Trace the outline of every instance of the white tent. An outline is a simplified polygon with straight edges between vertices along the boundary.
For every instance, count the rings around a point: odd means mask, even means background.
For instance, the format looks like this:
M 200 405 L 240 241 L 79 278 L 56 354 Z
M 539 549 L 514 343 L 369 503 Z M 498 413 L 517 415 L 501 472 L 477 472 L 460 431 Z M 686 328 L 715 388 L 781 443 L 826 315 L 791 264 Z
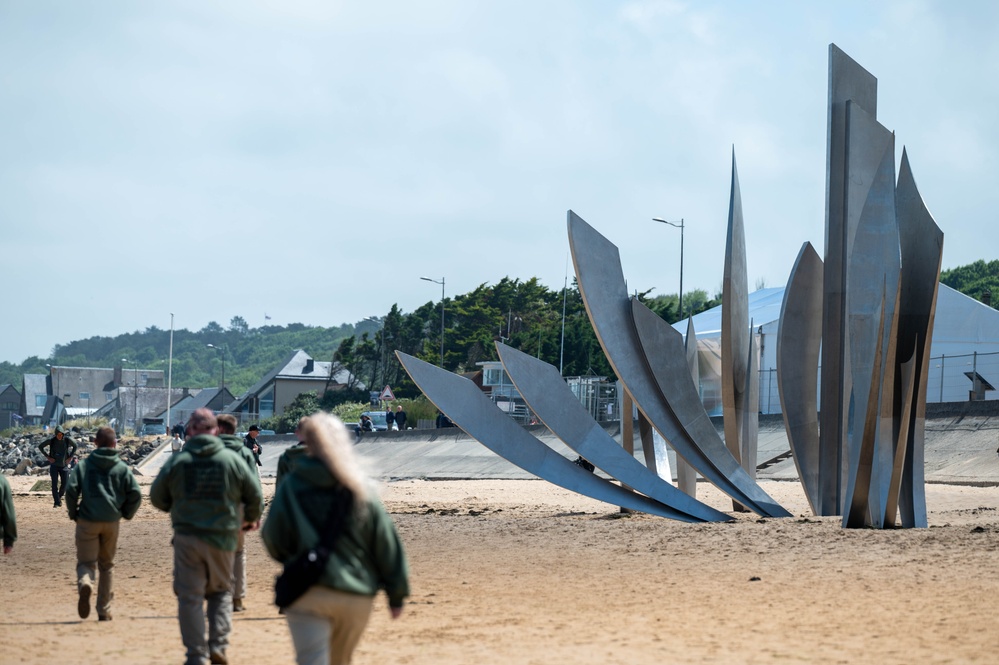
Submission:
M 953 402 L 969 400 L 976 387 L 974 380 L 978 379 L 977 386 L 986 398 L 997 399 L 993 386 L 999 386 L 999 312 L 942 284 L 939 291 L 931 351 L 927 396 L 927 402 Z M 757 290 L 749 295 L 749 316 L 760 357 L 760 408 L 762 413 L 781 413 L 776 373 L 776 341 L 784 287 Z M 700 353 L 701 396 L 710 415 L 721 415 L 720 360 L 721 306 L 694 315 L 693 322 Z M 686 320 L 673 325 L 681 334 L 686 334 Z

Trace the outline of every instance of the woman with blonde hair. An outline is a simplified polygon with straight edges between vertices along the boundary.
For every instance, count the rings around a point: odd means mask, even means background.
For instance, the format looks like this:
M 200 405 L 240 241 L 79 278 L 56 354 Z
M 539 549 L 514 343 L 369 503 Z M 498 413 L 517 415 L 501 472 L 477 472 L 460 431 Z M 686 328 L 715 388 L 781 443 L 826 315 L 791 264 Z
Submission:
M 300 431 L 306 454 L 298 459 L 278 487 L 261 533 L 269 555 L 286 566 L 282 578 L 302 580 L 301 567 L 317 566 L 316 579 L 296 599 L 297 591 L 287 595 L 279 580 L 277 601 L 286 615 L 299 665 L 348 664 L 368 621 L 375 596 L 380 589 L 386 590 L 392 619 L 401 615 L 404 600 L 409 594 L 407 560 L 395 526 L 378 499 L 354 449 L 353 438 L 340 420 L 326 413 L 318 413 L 301 422 Z

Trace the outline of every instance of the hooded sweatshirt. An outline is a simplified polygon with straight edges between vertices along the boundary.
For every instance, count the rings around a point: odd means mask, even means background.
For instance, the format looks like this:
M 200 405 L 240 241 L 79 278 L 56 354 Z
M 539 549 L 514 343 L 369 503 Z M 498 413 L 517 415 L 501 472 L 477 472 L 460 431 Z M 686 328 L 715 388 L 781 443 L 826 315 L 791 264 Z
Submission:
M 227 449 L 223 441 L 215 436 L 202 434 L 189 439 L 181 452 L 172 455 L 160 471 L 150 490 L 150 500 L 155 507 L 170 513 L 173 527 L 176 533 L 195 536 L 212 546 L 227 551 L 236 551 L 238 532 L 242 526 L 238 510 L 240 503 L 244 506 L 243 521 L 252 522 L 259 520 L 262 509 L 262 496 L 259 483 L 238 454 Z
M 51 465 L 57 467 L 65 467 L 69 459 L 73 457 L 77 449 L 77 444 L 70 437 L 66 435 L 66 430 L 59 425 L 56 429 L 56 434 L 60 433 L 65 434 L 61 440 L 54 436 L 40 444 L 38 447 L 42 454 L 55 460 Z
M 385 589 L 391 607 L 402 607 L 404 598 L 409 595 L 408 566 L 404 550 L 394 524 L 377 498 L 369 494 L 363 517 L 352 511 L 347 517 L 343 530 L 333 545 L 331 555 L 318 584 L 345 592 L 373 596 L 381 589 Z M 343 509 L 334 500 L 334 491 L 339 485 L 324 465 L 312 457 L 300 456 L 277 489 L 262 531 L 262 536 L 270 556 L 285 564 L 320 543 L 319 530 L 326 524 L 330 510 Z
M 132 471 L 120 458 L 117 450 L 113 448 L 99 447 L 72 470 L 66 492 L 68 516 L 75 521 L 79 518 L 95 522 L 110 522 L 133 518 L 141 503 L 141 492 Z

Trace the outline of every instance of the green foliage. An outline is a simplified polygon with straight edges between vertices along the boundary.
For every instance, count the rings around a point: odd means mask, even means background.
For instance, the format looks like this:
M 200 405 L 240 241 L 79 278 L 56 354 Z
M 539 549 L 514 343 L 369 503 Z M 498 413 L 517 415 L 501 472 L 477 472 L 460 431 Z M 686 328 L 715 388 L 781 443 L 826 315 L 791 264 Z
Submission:
M 349 423 L 368 407 L 368 392 L 389 385 L 406 409 L 413 426 L 420 419 L 435 419 L 436 409 L 423 398 L 398 361 L 397 350 L 436 365 L 441 365 L 441 302 L 429 301 L 406 314 L 395 304 L 384 316 L 329 328 L 295 324 L 249 328 L 242 316 L 233 316 L 226 330 L 214 320 L 198 331 L 178 330 L 174 333 L 173 385 L 193 388 L 220 385 L 223 355 L 207 343 L 224 350 L 226 384 L 233 394 L 241 394 L 295 350 L 301 348 L 318 360 L 333 361 L 335 373 L 345 369 L 354 377 L 347 389 L 303 399 L 267 423 L 277 431 L 291 431 L 300 416 L 322 409 L 335 413 Z M 443 303 L 444 340 L 443 367 L 450 372 L 469 373 L 478 371 L 480 361 L 496 360 L 495 341 L 500 341 L 562 369 L 564 376 L 615 376 L 598 343 L 575 283 L 565 289 L 550 290 L 533 278 L 523 281 L 506 277 L 493 285 L 481 284 L 469 293 L 454 295 Z M 19 365 L 0 361 L 0 384 L 11 383 L 20 390 L 24 373 L 47 374 L 46 364 L 113 368 L 124 358 L 135 359 L 143 369 L 167 369 L 169 332 L 152 326 L 141 332 L 127 333 L 114 337 L 95 337 L 54 347 L 51 358 L 30 357 Z M 979 300 L 986 289 L 999 294 L 999 261 L 980 262 L 942 272 L 941 282 Z M 681 319 L 677 294 L 650 295 L 651 289 L 635 296 L 671 325 Z M 696 289 L 683 293 L 683 318 L 720 305 L 720 293 L 710 298 L 705 290 Z
M 286 408 L 283 413 L 262 421 L 260 426 L 265 429 L 272 429 L 276 432 L 281 433 L 294 432 L 300 419 L 311 415 L 321 410 L 319 399 L 315 391 L 310 391 L 298 395 Z
M 940 282 L 964 294 L 977 300 L 982 300 L 984 292 L 989 291 L 992 295 L 994 303 L 999 296 L 999 260 L 994 260 L 987 263 L 981 259 L 971 264 L 947 270 L 941 272 Z

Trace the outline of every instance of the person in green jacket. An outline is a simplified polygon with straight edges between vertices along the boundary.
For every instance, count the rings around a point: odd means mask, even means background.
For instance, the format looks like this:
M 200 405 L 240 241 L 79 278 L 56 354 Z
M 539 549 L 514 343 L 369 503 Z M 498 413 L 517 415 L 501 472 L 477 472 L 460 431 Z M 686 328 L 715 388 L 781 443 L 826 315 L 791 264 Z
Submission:
M 171 456 L 161 469 L 150 490 L 150 500 L 156 508 L 170 513 L 174 534 L 174 591 L 178 599 L 178 617 L 188 665 L 203 665 L 208 658 L 213 663 L 227 663 L 226 650 L 231 627 L 233 562 L 239 531 L 258 529 L 262 506 L 261 487 L 238 454 L 228 449 L 218 436 L 217 417 L 209 410 L 201 407 L 192 414 L 187 426 L 188 439 L 182 451 Z M 205 636 L 206 621 L 205 600 L 207 604 L 208 637 Z
M 57 426 L 53 437 L 39 444 L 38 448 L 49 462 L 49 470 L 51 482 L 51 490 L 55 508 L 61 507 L 62 499 L 65 494 L 69 473 L 69 466 L 74 458 L 77 446 L 73 439 L 66 435 L 66 431 L 62 426 Z
M 227 448 L 237 453 L 246 463 L 254 480 L 259 483 L 259 478 L 256 471 L 256 462 L 252 451 L 244 445 L 242 440 L 236 434 L 237 422 L 235 417 L 231 414 L 219 414 L 217 418 L 219 430 L 219 438 L 223 441 Z M 245 612 L 244 600 L 247 587 L 245 541 L 245 531 L 239 530 L 237 544 L 234 557 L 233 574 L 233 612 Z
M 295 434 L 298 442 L 285 450 L 278 459 L 275 478 L 275 487 L 277 488 L 282 482 L 295 463 L 297 459 L 305 455 L 305 447 L 302 441 L 303 436 L 302 431 L 302 427 L 308 417 L 302 417 L 297 424 L 295 430 Z
M 95 436 L 96 450 L 74 468 L 70 476 L 66 492 L 67 508 L 70 519 L 76 522 L 75 540 L 77 555 L 78 612 L 81 618 L 88 618 L 90 611 L 90 601 L 99 568 L 100 577 L 97 589 L 97 608 L 99 621 L 112 620 L 111 608 L 114 559 L 116 552 L 121 518 L 130 520 L 136 513 L 141 503 L 141 491 L 132 471 L 120 458 L 116 449 L 116 435 L 111 427 L 100 427 Z
M 10 554 L 13 549 L 13 545 L 17 538 L 16 514 L 14 508 L 11 489 L 6 477 L 0 474 L 0 540 L 2 540 L 2 549 L 4 554 Z
M 318 413 L 308 418 L 301 428 L 306 455 L 297 460 L 277 490 L 262 530 L 264 543 L 270 555 L 285 565 L 320 543 L 319 532 L 329 523 L 332 511 L 344 511 L 343 527 L 331 548 L 331 554 L 319 581 L 287 608 L 285 612 L 299 664 L 349 663 L 369 619 L 375 596 L 381 588 L 387 593 L 391 618 L 399 618 L 405 598 L 409 595 L 408 566 L 402 543 L 393 522 L 378 499 L 372 483 L 362 471 L 349 431 L 340 420 L 326 413 Z

